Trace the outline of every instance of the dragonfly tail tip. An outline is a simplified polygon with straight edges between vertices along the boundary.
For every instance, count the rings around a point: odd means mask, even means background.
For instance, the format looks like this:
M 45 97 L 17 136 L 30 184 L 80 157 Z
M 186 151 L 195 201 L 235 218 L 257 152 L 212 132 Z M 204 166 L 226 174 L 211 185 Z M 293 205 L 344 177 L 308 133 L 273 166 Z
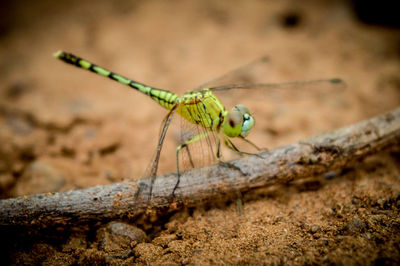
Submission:
M 337 78 L 330 79 L 330 82 L 333 83 L 344 83 L 344 81 L 342 79 L 338 78 Z
M 53 53 L 53 56 L 57 58 L 63 57 L 61 56 L 65 53 L 63 51 L 59 50 L 57 52 Z

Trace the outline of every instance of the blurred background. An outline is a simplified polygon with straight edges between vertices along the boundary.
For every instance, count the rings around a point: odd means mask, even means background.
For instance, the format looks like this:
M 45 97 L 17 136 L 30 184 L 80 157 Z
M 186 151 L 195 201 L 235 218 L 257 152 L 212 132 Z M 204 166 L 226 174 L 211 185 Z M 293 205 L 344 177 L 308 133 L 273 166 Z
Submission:
M 341 77 L 347 84 L 345 91 L 325 90 L 323 99 L 312 92 L 305 92 L 300 102 L 297 98 L 302 91 L 269 98 L 261 98 L 260 94 L 249 91 L 235 99 L 227 94 L 227 110 L 234 103 L 246 98 L 257 119 L 255 128 L 249 138 L 260 146 L 271 148 L 291 143 L 306 137 L 353 123 L 392 109 L 400 104 L 400 43 L 399 22 L 392 13 L 391 1 L 385 1 L 377 8 L 372 1 L 319 0 L 251 1 L 125 1 L 46 0 L 45 1 L 2 1 L 0 16 L 0 182 L 1 198 L 52 191 L 60 191 L 116 182 L 129 178 L 136 179 L 143 175 L 156 146 L 160 125 L 167 112 L 145 96 L 112 81 L 65 64 L 53 58 L 52 54 L 58 50 L 68 51 L 114 71 L 146 84 L 181 94 L 263 55 L 270 59 L 262 71 L 247 70 L 248 82 L 279 82 Z M 171 128 L 160 164 L 160 173 L 175 171 L 175 150 L 179 128 Z

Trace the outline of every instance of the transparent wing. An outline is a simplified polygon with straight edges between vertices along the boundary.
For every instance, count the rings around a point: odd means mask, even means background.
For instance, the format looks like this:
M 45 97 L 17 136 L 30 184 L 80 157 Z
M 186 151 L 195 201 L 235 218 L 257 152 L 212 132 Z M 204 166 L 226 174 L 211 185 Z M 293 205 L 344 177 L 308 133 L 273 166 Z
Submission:
M 291 82 L 273 83 L 260 83 L 242 84 L 222 85 L 224 86 L 212 87 L 210 88 L 213 92 L 218 91 L 237 89 L 283 89 L 299 90 L 300 89 L 309 88 L 318 86 L 319 87 L 328 85 L 334 88 L 343 88 L 345 85 L 344 81 L 338 78 L 333 78 L 331 79 L 321 79 L 315 80 L 295 81 Z
M 250 93 L 254 95 L 253 90 L 258 95 L 264 94 L 269 95 L 291 94 L 292 97 L 302 98 L 313 97 L 318 97 L 322 95 L 330 95 L 343 92 L 346 87 L 345 82 L 338 78 L 327 78 L 307 79 L 296 81 L 269 82 L 277 74 L 275 70 L 282 64 L 279 60 L 272 62 L 269 58 L 264 56 L 250 62 L 234 69 L 197 87 L 196 91 L 206 87 L 209 88 L 224 99 L 224 97 L 232 97 L 234 93 L 240 95 L 240 90 L 247 90 L 246 94 L 250 97 Z
M 180 118 L 180 128 L 179 145 L 186 143 L 189 144 L 181 150 L 179 154 L 179 162 L 182 167 L 180 167 L 183 171 L 188 169 L 202 167 L 217 162 L 216 158 L 218 138 L 217 132 L 213 131 L 209 129 L 203 124 L 193 124 L 182 118 Z M 203 121 L 207 120 L 206 114 L 200 112 L 197 115 L 203 116 Z
M 182 123 L 181 130 L 180 139 L 179 143 L 183 144 L 188 141 L 191 142 L 180 151 L 178 160 L 183 172 L 192 168 L 197 168 L 216 163 L 217 137 L 216 132 L 211 131 L 204 128 L 200 126 L 192 124 L 181 118 Z M 194 139 L 196 141 L 190 141 Z
M 155 151 L 153 156 L 144 174 L 144 177 L 150 177 L 150 184 L 139 184 L 139 188 L 137 192 L 137 195 L 142 192 L 146 188 L 144 187 L 148 187 L 148 196 L 150 200 L 152 194 L 152 190 L 155 179 L 157 176 L 158 167 L 161 153 L 165 138 L 169 127 L 175 115 L 176 111 L 180 104 L 176 104 L 170 111 L 164 119 L 161 125 L 160 130 L 156 151 Z
M 261 107 L 271 103 L 292 104 L 292 102 L 303 102 L 316 101 L 321 103 L 332 100 L 339 97 L 343 97 L 343 94 L 346 90 L 346 85 L 341 79 L 317 79 L 319 80 L 296 81 L 292 82 L 274 83 L 237 84 L 227 85 L 210 88 L 221 100 L 228 110 L 237 104 L 243 104 L 252 110 L 254 105 L 261 105 Z
M 165 160 L 165 156 L 169 157 L 168 159 L 174 158 L 175 163 L 175 167 L 172 168 L 174 173 L 178 171 L 176 163 L 179 163 L 179 172 L 181 176 L 184 171 L 194 168 L 198 168 L 215 163 L 217 161 L 216 158 L 218 138 L 217 132 L 207 129 L 204 124 L 193 124 L 176 114 L 176 109 L 180 106 L 175 106 L 164 119 L 160 131 L 159 138 L 156 150 L 149 165 L 144 175 L 146 177 L 150 177 L 151 182 L 147 184 L 140 184 L 139 192 L 148 194 L 151 199 L 152 188 L 154 181 L 158 174 L 161 153 Z M 176 130 L 175 126 L 179 126 L 179 132 L 175 135 L 176 143 L 165 143 L 167 147 L 163 148 L 167 131 L 171 127 L 171 129 Z M 189 140 L 190 143 L 181 149 L 178 154 L 178 158 L 176 158 L 176 150 L 178 146 L 188 142 Z M 204 116 L 204 121 L 208 117 L 204 114 L 199 113 Z M 196 141 L 190 142 L 195 137 Z M 203 137 L 196 138 L 201 135 Z
M 324 130 L 333 129 L 344 124 L 335 114 L 346 111 L 348 92 L 345 82 L 338 78 L 319 79 L 281 82 L 263 82 L 270 80 L 276 81 L 279 74 L 274 70 L 275 62 L 262 58 L 243 66 L 201 85 L 210 88 L 221 101 L 228 111 L 237 104 L 243 104 L 248 107 L 255 120 L 255 125 L 250 134 L 247 138 L 261 148 L 272 148 L 301 139 Z M 241 151 L 249 152 L 249 148 L 240 141 L 232 139 Z
M 268 57 L 264 56 L 256 59 L 246 64 L 233 69 L 226 73 L 222 75 L 212 79 L 196 87 L 195 90 L 199 90 L 203 88 L 208 88 L 213 87 L 217 85 L 224 84 L 240 84 L 253 82 L 254 78 L 254 74 L 261 71 L 265 71 L 267 64 L 269 61 Z
M 340 94 L 345 92 L 346 85 L 345 82 L 337 78 L 332 79 L 324 79 L 274 83 L 264 83 L 242 84 L 238 84 L 226 85 L 210 88 L 215 94 L 219 96 L 225 101 L 225 98 L 236 98 L 243 99 L 243 97 L 250 99 L 252 98 L 261 99 L 264 97 L 268 97 L 272 99 L 277 99 L 287 97 L 301 100 L 313 98 L 316 99 L 322 98 L 328 96 L 328 97 Z

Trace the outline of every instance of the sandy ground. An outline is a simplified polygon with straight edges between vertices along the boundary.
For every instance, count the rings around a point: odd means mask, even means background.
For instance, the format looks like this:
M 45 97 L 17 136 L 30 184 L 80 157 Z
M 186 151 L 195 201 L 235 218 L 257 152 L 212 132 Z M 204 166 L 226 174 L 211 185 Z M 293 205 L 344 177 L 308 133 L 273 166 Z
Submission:
M 63 191 L 140 178 L 146 170 L 156 146 L 160 125 L 167 112 L 145 96 L 114 82 L 67 65 L 53 58 L 52 53 L 61 49 L 78 55 L 141 82 L 181 94 L 203 83 L 262 56 L 268 56 L 268 62 L 244 69 L 238 76 L 248 82 L 279 82 L 340 77 L 348 84 L 345 89 L 327 85 L 316 88 L 298 87 L 288 90 L 226 93 L 220 97 L 229 110 L 236 102 L 246 103 L 255 115 L 256 126 L 248 138 L 260 146 L 272 149 L 306 137 L 354 123 L 392 109 L 400 104 L 400 37 L 399 30 L 359 23 L 347 1 L 253 1 L 120 1 L 116 4 L 104 1 L 43 1 L 9 1 L 1 8 L 0 31 L 0 197 L 5 198 L 49 192 Z M 291 184 L 254 190 L 243 195 L 243 210 L 239 213 L 236 202 L 217 203 L 213 206 L 198 206 L 150 222 L 128 221 L 102 222 L 36 231 L 29 229 L 17 229 L 1 240 L 9 263 L 78 264 L 163 264 L 251 264 L 274 263 L 309 264 L 313 263 L 400 264 L 400 206 L 399 153 L 385 152 L 353 165 L 335 177 L 313 177 Z M 175 171 L 174 152 L 180 127 L 176 125 L 169 130 L 158 171 L 162 173 Z M 240 78 L 235 76 L 219 82 L 238 82 Z M 223 151 L 226 158 L 230 158 L 229 151 Z

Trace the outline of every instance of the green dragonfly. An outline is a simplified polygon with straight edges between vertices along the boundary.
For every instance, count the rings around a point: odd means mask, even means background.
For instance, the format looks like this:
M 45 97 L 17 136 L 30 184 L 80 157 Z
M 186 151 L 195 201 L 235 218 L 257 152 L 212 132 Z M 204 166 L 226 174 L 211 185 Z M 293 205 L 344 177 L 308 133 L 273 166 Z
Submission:
M 149 198 L 152 194 L 152 187 L 157 174 L 158 165 L 162 147 L 168 128 L 175 114 L 179 114 L 183 119 L 195 125 L 197 129 L 197 133 L 185 139 L 176 149 L 176 166 L 178 178 L 172 193 L 173 196 L 179 185 L 181 173 L 181 166 L 179 160 L 179 153 L 186 147 L 191 167 L 195 167 L 188 147 L 197 142 L 206 140 L 209 146 L 215 143 L 216 147 L 209 147 L 212 152 L 215 149 L 215 158 L 217 162 L 228 164 L 221 161 L 221 141 L 225 143 L 228 148 L 241 155 L 248 154 L 252 154 L 240 150 L 232 143 L 231 138 L 239 138 L 245 141 L 258 150 L 262 150 L 257 146 L 246 138 L 254 126 L 255 120 L 247 107 L 241 104 L 238 104 L 228 111 L 219 99 L 213 92 L 235 89 L 256 88 L 272 88 L 310 84 L 329 83 L 334 84 L 343 82 L 339 79 L 327 79 L 304 81 L 291 82 L 274 84 L 273 83 L 239 84 L 230 85 L 206 88 L 202 86 L 188 92 L 181 96 L 169 91 L 152 87 L 125 77 L 108 70 L 70 53 L 59 51 L 53 55 L 65 62 L 90 71 L 128 86 L 150 97 L 156 102 L 169 111 L 163 122 L 155 154 L 148 169 L 147 176 L 151 177 L 150 190 Z

